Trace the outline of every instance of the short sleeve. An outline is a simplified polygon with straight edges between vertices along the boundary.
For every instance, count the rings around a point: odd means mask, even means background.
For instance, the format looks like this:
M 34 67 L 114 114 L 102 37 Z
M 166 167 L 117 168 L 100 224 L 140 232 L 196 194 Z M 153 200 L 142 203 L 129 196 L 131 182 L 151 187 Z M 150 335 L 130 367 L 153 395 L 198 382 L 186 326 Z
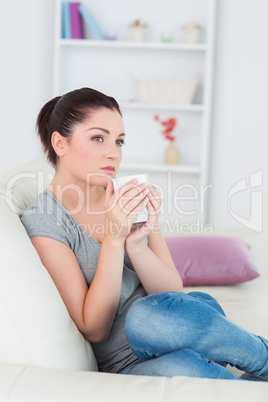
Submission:
M 71 229 L 72 223 L 70 218 L 62 209 L 58 208 L 55 202 L 42 199 L 40 196 L 24 213 L 21 217 L 21 221 L 25 228 L 29 237 L 33 237 L 38 236 L 48 237 L 59 241 L 65 244 L 69 247 L 73 249 L 73 239 L 71 235 Z

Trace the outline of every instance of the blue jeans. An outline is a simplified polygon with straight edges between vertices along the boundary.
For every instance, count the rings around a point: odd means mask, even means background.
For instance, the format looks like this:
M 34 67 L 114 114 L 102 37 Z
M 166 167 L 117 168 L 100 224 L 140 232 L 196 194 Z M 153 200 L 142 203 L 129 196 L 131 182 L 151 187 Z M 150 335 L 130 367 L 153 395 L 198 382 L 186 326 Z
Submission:
M 268 341 L 261 337 L 251 334 L 228 319 L 217 301 L 207 293 L 193 292 L 187 294 L 176 292 L 166 292 L 147 296 L 137 301 L 130 309 L 126 318 L 125 330 L 128 341 L 138 359 L 119 372 L 123 374 L 129 374 L 172 377 L 173 376 L 184 376 L 210 378 L 242 380 L 225 367 L 228 363 L 252 375 L 268 377 Z

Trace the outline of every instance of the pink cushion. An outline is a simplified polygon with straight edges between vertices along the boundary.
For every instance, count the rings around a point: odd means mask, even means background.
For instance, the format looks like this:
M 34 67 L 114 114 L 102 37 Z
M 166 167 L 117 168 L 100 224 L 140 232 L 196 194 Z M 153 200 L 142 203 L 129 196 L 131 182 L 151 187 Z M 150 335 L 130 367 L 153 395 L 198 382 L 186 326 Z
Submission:
M 211 236 L 189 236 L 185 237 L 174 237 L 166 238 L 166 242 L 168 246 L 176 267 L 182 278 L 184 286 L 203 285 L 230 285 L 245 282 L 253 279 L 259 276 L 252 261 L 249 247 L 243 240 L 233 237 Z

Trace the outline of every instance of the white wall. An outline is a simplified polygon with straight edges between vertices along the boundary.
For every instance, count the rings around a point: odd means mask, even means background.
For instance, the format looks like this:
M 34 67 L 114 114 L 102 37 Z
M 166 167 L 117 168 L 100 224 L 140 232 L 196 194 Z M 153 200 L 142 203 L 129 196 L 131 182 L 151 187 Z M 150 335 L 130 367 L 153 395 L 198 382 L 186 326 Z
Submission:
M 268 273 L 268 256 L 266 243 L 268 238 L 268 193 L 267 169 L 268 165 L 267 151 L 268 117 L 267 109 L 268 83 L 268 26 L 267 22 L 268 10 L 268 0 L 219 0 L 216 48 L 216 60 L 213 127 L 212 132 L 211 181 L 213 187 L 210 203 L 211 207 L 210 220 L 217 226 L 244 227 L 231 216 L 228 208 L 227 201 L 228 193 L 235 184 L 245 178 L 249 187 L 249 177 L 253 172 L 263 171 L 263 186 L 254 189 L 263 191 L 263 229 L 259 234 L 266 254 L 263 261 Z M 231 206 L 234 212 L 240 216 L 249 219 L 256 205 L 250 203 L 250 188 L 233 196 Z
M 0 113 L 1 119 L 0 142 L 1 146 L 0 171 L 9 167 L 16 163 L 25 161 L 40 152 L 40 145 L 35 133 L 35 122 L 37 114 L 44 102 L 51 98 L 52 90 L 52 68 L 54 21 L 54 0 L 13 0 L 1 2 L 0 23 Z
M 214 112 L 211 154 L 211 181 L 213 188 L 210 193 L 210 222 L 218 226 L 242 227 L 240 223 L 232 217 L 228 209 L 227 200 L 228 193 L 233 186 L 244 178 L 248 181 L 248 177 L 256 171 L 263 170 L 263 184 L 260 188 L 264 194 L 264 226 L 259 235 L 265 245 L 268 234 L 268 212 L 267 176 L 266 139 L 268 124 L 267 104 L 268 82 L 267 68 L 268 64 L 268 26 L 267 22 L 268 8 L 268 0 L 218 0 L 218 19 L 217 23 L 215 84 L 214 99 Z M 52 95 L 52 72 L 54 21 L 54 0 L 15 0 L 2 3 L 0 17 L 0 99 L 1 121 L 0 141 L 1 147 L 0 171 L 18 163 L 23 162 L 39 153 L 40 146 L 35 133 L 35 119 L 40 108 Z M 233 198 L 232 210 L 243 217 L 250 218 L 250 196 L 249 191 L 243 191 Z M 266 251 L 265 263 L 268 270 L 268 251 Z

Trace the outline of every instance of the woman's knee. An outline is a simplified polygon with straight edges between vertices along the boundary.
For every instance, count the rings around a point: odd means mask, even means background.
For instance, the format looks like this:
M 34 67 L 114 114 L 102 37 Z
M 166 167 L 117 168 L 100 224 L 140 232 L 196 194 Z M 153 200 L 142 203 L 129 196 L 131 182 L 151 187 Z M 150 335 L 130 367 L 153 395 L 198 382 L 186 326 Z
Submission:
M 176 298 L 176 300 L 181 300 L 185 297 L 183 293 L 175 292 L 164 292 L 150 295 L 142 298 L 135 302 L 131 307 L 127 315 L 126 320 L 126 326 L 133 326 L 136 328 L 141 326 L 146 326 L 146 323 L 154 318 L 154 319 L 161 314 L 161 311 L 168 310 Z
M 149 355 L 150 356 L 154 355 L 154 347 L 159 348 L 159 344 L 166 343 L 177 337 L 175 334 L 178 333 L 178 337 L 183 331 L 187 337 L 189 324 L 192 327 L 192 315 L 191 311 L 195 311 L 196 303 L 201 304 L 186 294 L 178 292 L 164 292 L 147 296 L 134 303 L 130 309 L 126 317 L 125 328 L 128 341 L 135 353 L 139 350 L 139 356 Z
M 132 348 L 135 348 L 136 344 L 140 345 L 147 344 L 149 339 L 151 340 L 158 337 L 158 330 L 156 329 L 163 325 L 163 320 L 167 319 L 167 312 L 175 297 L 178 297 L 177 292 L 165 292 L 147 296 L 135 302 L 131 307 L 126 316 L 125 327 L 126 334 L 128 341 Z
M 216 299 L 209 294 L 208 293 L 193 291 L 195 292 L 189 292 L 188 295 L 196 300 L 206 303 L 209 306 L 215 309 L 220 313 L 225 316 L 225 314 L 222 308 Z
M 215 298 L 208 294 L 203 292 L 193 292 L 185 293 L 172 291 L 170 292 L 165 292 L 153 294 L 142 298 L 133 304 L 129 311 L 128 315 L 128 319 L 137 320 L 140 322 L 141 318 L 151 317 L 151 314 L 157 312 L 158 313 L 171 311 L 172 312 L 175 308 L 177 311 L 184 301 L 188 301 L 190 306 L 192 301 L 194 306 L 195 302 L 202 303 L 215 309 L 222 314 L 225 315 L 221 307 Z
M 169 316 L 172 319 L 175 313 L 176 320 L 179 320 L 180 312 L 186 309 L 190 311 L 198 308 L 202 308 L 202 303 L 206 306 L 208 305 L 214 308 L 223 314 L 223 311 L 215 299 L 208 294 L 200 292 L 184 293 L 172 291 L 170 292 L 165 292 L 153 294 L 142 298 L 135 302 L 131 307 L 126 318 L 126 326 L 134 328 L 147 327 L 149 325 L 160 320 L 167 319 Z M 145 328 L 147 332 L 149 329 Z
M 195 338 L 195 331 L 205 330 L 209 329 L 213 322 L 219 319 L 220 316 L 224 316 L 224 313 L 217 301 L 210 296 L 199 292 L 193 292 L 193 295 L 177 292 L 163 292 L 165 293 L 154 294 L 143 298 L 134 303 L 127 314 L 125 326 L 126 334 L 130 347 L 139 349 L 143 348 L 151 355 L 151 346 L 158 348 L 161 343 L 161 354 L 169 344 L 170 349 L 178 349 L 188 347 L 192 338 Z

